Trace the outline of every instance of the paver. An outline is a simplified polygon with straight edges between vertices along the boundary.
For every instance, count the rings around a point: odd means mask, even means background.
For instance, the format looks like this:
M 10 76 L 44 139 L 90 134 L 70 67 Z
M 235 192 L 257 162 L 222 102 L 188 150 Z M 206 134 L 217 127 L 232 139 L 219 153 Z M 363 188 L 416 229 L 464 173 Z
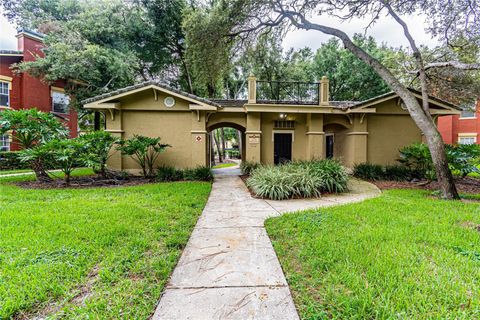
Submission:
M 380 191 L 371 184 L 354 180 L 350 183 L 351 193 L 317 199 L 278 201 L 265 200 L 253 198 L 239 177 L 237 167 L 215 170 L 216 176 L 208 202 L 168 283 L 152 319 L 196 319 L 200 320 L 231 319 L 259 319 L 292 320 L 299 319 L 284 275 L 264 226 L 264 219 L 286 212 L 358 201 L 378 195 Z

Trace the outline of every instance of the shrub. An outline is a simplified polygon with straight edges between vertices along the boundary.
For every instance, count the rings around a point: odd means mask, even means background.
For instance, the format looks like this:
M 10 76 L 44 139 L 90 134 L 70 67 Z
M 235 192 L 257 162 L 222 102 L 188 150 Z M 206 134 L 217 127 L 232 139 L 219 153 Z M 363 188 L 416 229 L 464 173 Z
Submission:
M 29 169 L 30 165 L 27 163 L 21 161 L 19 157 L 19 152 L 9 151 L 5 151 L 7 152 L 0 152 L 0 170 L 10 170 L 25 169 Z
M 386 180 L 401 181 L 406 181 L 410 180 L 416 176 L 415 172 L 407 167 L 399 165 L 388 165 L 384 167 L 384 173 L 382 178 Z
M 253 171 L 260 167 L 261 165 L 260 163 L 247 161 L 242 161 L 240 165 L 240 167 L 242 174 L 249 175 L 251 175 Z
M 158 168 L 157 173 L 157 180 L 161 182 L 170 182 L 183 180 L 184 176 L 183 171 L 170 166 L 162 166 Z
M 161 152 L 165 151 L 167 147 L 170 147 L 170 145 L 160 143 L 161 138 L 159 137 L 153 138 L 139 135 L 135 135 L 131 138 L 126 140 L 122 140 L 118 142 L 119 146 L 116 148 L 122 152 L 122 154 L 131 156 L 140 166 L 142 170 L 143 175 L 145 178 L 152 177 L 154 172 L 153 168 L 156 161 Z
M 383 167 L 380 165 L 368 163 L 362 163 L 360 164 L 356 164 L 354 167 L 353 171 L 353 175 L 358 178 L 371 181 L 382 180 L 384 176 L 384 174 Z
M 458 174 L 464 177 L 471 173 L 479 173 L 478 165 L 480 161 L 480 145 L 473 144 L 465 145 L 460 144 L 458 145 L 446 145 L 447 152 L 447 156 L 450 168 L 454 174 Z
M 185 180 L 190 181 L 209 181 L 207 182 L 213 181 L 214 177 L 210 167 L 204 166 L 200 166 L 195 168 L 189 169 L 185 169 L 183 172 L 183 176 Z
M 86 166 L 92 168 L 95 172 L 100 174 L 104 179 L 106 176 L 106 163 L 111 155 L 110 151 L 112 147 L 118 140 L 114 137 L 108 132 L 102 131 L 95 131 L 83 135 L 78 138 L 85 144 L 85 149 L 82 158 L 82 160 Z
M 254 170 L 247 181 L 247 185 L 259 196 L 271 199 L 278 200 L 286 199 L 294 197 L 316 197 L 320 196 L 322 192 L 343 192 L 347 191 L 348 176 L 345 170 L 338 161 L 329 159 L 327 160 L 305 161 L 292 162 L 278 166 L 261 166 Z

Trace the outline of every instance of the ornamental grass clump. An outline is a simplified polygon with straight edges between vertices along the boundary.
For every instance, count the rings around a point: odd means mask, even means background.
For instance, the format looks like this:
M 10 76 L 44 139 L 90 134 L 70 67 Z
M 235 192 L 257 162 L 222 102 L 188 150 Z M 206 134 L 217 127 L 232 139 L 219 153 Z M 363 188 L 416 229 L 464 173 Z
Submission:
M 261 197 L 276 200 L 280 200 L 298 197 L 305 198 L 320 197 L 322 192 L 344 192 L 348 190 L 347 186 L 348 176 L 345 170 L 338 161 L 328 159 L 326 160 L 304 161 L 298 161 L 276 166 L 261 166 L 254 170 L 247 182 L 248 187 L 250 187 L 254 193 Z

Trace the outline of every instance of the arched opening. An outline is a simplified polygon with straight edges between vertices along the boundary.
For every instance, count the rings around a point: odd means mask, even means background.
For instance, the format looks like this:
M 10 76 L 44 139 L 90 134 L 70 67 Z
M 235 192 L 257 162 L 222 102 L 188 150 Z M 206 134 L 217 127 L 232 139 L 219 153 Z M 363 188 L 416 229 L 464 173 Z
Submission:
M 238 124 L 231 122 L 219 122 L 207 127 L 207 156 L 211 167 L 220 166 L 227 166 L 230 164 L 240 164 L 245 156 L 245 134 L 246 128 Z
M 349 130 L 346 126 L 338 123 L 331 123 L 324 126 L 325 138 L 325 158 L 333 158 L 341 160 L 346 153 L 348 148 L 347 141 L 347 134 Z

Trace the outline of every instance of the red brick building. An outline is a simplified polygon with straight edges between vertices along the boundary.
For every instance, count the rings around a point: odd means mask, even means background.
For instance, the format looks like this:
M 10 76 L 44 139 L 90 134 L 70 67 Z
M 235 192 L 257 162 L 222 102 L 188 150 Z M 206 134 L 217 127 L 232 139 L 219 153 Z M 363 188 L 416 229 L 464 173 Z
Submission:
M 438 120 L 438 128 L 445 142 L 449 144 L 480 144 L 480 98 L 474 108 L 463 110 L 461 115 L 453 115 L 441 117 Z
M 36 108 L 45 112 L 50 112 L 56 115 L 69 128 L 71 137 L 77 136 L 78 126 L 77 113 L 69 107 L 70 97 L 64 93 L 65 82 L 59 81 L 50 85 L 39 79 L 31 76 L 25 73 L 17 74 L 10 68 L 14 64 L 23 61 L 34 61 L 37 56 L 43 56 L 42 48 L 44 47 L 43 40 L 43 35 L 31 31 L 23 30 L 16 35 L 18 41 L 17 50 L 0 50 L 0 109 L 23 109 Z M 0 151 L 17 150 L 18 146 L 13 142 L 8 135 L 0 136 Z

